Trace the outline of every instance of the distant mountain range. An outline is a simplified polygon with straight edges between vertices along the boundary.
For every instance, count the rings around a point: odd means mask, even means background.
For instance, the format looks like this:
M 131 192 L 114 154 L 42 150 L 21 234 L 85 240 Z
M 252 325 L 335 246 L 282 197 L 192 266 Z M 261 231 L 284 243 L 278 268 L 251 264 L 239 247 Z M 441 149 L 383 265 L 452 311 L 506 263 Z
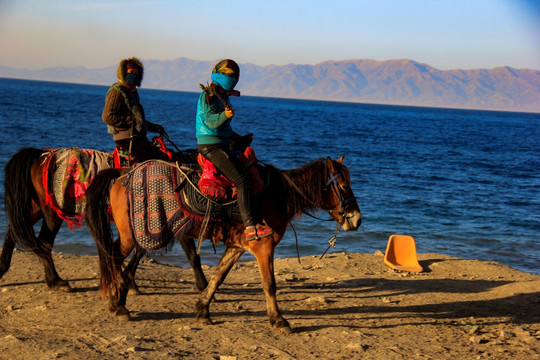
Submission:
M 349 60 L 345 61 L 329 61 L 314 65 L 309 65 L 259 66 L 252 64 L 241 64 L 241 77 L 237 88 L 245 95 L 271 97 L 336 101 L 438 107 L 535 112 L 540 112 L 540 70 L 505 68 L 467 70 L 441 70 L 410 60 L 377 61 L 373 60 Z M 199 83 L 206 84 L 210 79 L 210 74 L 215 62 L 180 58 L 172 61 L 143 60 L 145 71 L 143 88 L 199 92 Z M 95 70 L 82 67 L 59 67 L 36 70 L 17 69 L 0 65 L 0 77 L 105 85 L 109 85 L 116 81 L 116 65 Z

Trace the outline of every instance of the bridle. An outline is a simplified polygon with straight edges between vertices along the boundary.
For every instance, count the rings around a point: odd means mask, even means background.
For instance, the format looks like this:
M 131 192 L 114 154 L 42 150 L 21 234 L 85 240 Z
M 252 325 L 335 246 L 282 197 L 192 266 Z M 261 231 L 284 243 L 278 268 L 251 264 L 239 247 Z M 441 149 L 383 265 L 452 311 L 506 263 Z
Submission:
M 340 204 L 340 210 L 338 211 L 332 209 L 330 210 L 325 210 L 331 213 L 339 215 L 339 221 L 338 219 L 339 225 L 343 223 L 347 217 L 345 211 L 348 205 L 353 202 L 356 202 L 356 197 L 352 196 L 346 199 L 345 199 L 340 185 L 337 180 L 339 177 L 343 177 L 343 174 L 341 172 L 334 174 L 329 171 L 330 177 L 325 186 L 325 190 L 331 187 L 339 200 Z
M 341 188 L 337 180 L 338 179 L 343 176 L 342 172 L 338 172 L 337 174 L 333 174 L 328 168 L 329 177 L 323 189 L 323 190 L 327 190 L 330 186 L 332 188 L 338 199 L 340 204 L 340 210 L 326 209 L 322 208 L 320 204 L 316 204 L 314 201 L 307 197 L 303 191 L 296 185 L 292 179 L 283 172 L 282 171 L 282 175 L 287 181 L 295 190 L 298 194 L 304 198 L 309 204 L 317 208 L 319 208 L 331 214 L 337 214 L 339 217 L 338 223 L 341 224 L 347 219 L 346 213 L 346 209 L 349 204 L 356 201 L 356 197 L 352 196 L 346 199 L 345 198 Z M 331 221 L 334 219 L 321 219 L 309 213 L 304 213 L 307 215 L 319 220 L 326 221 Z

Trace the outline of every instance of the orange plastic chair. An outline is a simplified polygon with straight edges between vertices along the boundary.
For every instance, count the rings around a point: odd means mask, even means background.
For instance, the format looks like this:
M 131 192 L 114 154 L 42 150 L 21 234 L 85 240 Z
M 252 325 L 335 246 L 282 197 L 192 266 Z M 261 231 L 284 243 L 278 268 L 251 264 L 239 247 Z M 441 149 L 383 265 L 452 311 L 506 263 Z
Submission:
M 413 237 L 405 235 L 391 235 L 388 242 L 384 260 L 385 263 L 392 268 L 397 270 L 411 272 L 422 272 L 423 269 L 418 262 L 415 243 Z

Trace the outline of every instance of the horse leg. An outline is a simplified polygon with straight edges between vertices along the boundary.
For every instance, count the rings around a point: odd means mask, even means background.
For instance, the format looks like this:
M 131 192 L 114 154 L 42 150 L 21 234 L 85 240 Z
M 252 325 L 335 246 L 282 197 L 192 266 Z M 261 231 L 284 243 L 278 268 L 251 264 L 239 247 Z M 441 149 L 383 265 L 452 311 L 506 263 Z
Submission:
M 0 257 L 0 280 L 5 273 L 9 270 L 13 253 L 15 246 L 15 242 L 10 232 L 10 225 L 8 224 L 2 250 Z
M 206 288 L 200 293 L 198 301 L 196 305 L 196 317 L 198 321 L 204 324 L 212 324 L 209 313 L 209 305 L 217 289 L 222 283 L 233 266 L 245 251 L 244 249 L 240 248 L 227 247 L 220 261 L 216 267 Z
M 262 282 L 262 286 L 265 294 L 267 306 L 267 315 L 268 313 L 271 328 L 282 333 L 291 333 L 292 331 L 287 320 L 284 319 L 278 307 L 276 295 L 276 285 L 274 273 L 274 254 L 275 244 L 272 238 L 268 236 L 268 238 L 255 242 L 250 242 L 250 250 L 257 259 Z
M 200 256 L 197 254 L 196 249 L 195 242 L 193 238 L 183 237 L 179 241 L 190 263 L 194 273 L 197 289 L 201 292 L 207 287 L 208 283 L 205 276 L 201 266 Z
M 129 255 L 133 249 L 134 246 L 130 237 L 127 242 L 122 242 L 121 237 L 113 242 L 113 247 L 112 252 L 114 273 L 116 271 L 116 290 L 109 298 L 109 311 L 115 315 L 120 321 L 127 321 L 131 320 L 129 311 L 126 307 L 127 296 L 129 289 L 128 285 L 129 281 L 128 278 L 122 269 L 123 262 Z
M 56 270 L 52 256 L 52 249 L 54 244 L 54 240 L 60 228 L 63 221 L 52 211 L 46 211 L 45 210 L 40 232 L 38 238 L 43 244 L 44 251 L 36 254 L 44 267 L 45 273 L 45 279 L 48 289 L 68 292 L 72 290 L 68 282 L 62 279 L 58 274 Z
M 138 286 L 135 281 L 135 274 L 141 259 L 146 255 L 146 251 L 139 246 L 136 246 L 134 253 L 132 257 L 124 269 L 124 273 L 128 283 L 128 293 L 135 295 L 140 295 L 141 293 Z

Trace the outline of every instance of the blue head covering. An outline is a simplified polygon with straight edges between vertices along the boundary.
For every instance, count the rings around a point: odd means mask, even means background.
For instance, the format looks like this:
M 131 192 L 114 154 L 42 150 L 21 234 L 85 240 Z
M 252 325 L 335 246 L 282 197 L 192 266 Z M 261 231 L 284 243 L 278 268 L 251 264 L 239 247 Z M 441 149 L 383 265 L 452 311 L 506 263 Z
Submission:
M 211 77 L 212 81 L 220 85 L 223 89 L 228 90 L 233 90 L 237 83 L 238 83 L 240 71 L 239 67 L 236 62 L 230 59 L 225 59 L 217 63 L 212 72 Z
M 233 90 L 237 83 L 238 83 L 238 79 L 235 78 L 224 74 L 212 73 L 211 77 L 212 81 L 220 85 L 223 89 L 228 90 Z

